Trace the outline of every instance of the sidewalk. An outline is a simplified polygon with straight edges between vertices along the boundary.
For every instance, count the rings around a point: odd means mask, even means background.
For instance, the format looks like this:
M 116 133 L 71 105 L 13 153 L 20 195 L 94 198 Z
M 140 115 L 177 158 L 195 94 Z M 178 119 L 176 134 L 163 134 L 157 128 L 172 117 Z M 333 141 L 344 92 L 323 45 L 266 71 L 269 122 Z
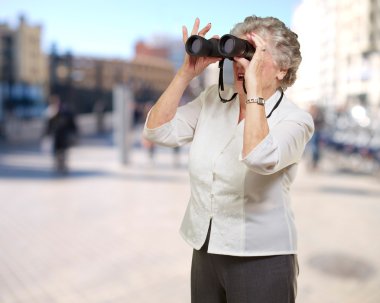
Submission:
M 190 278 L 191 250 L 181 238 L 178 232 L 189 194 L 188 178 L 186 168 L 186 149 L 181 152 L 182 167 L 174 168 L 172 151 L 168 149 L 159 149 L 154 163 L 150 163 L 148 155 L 139 149 L 134 149 L 131 155 L 131 163 L 124 167 L 119 165 L 114 147 L 95 144 L 73 148 L 70 159 L 71 174 L 66 177 L 55 176 L 51 171 L 51 159 L 32 149 L 27 151 L 9 150 L 0 155 L 0 303 L 113 303 L 190 302 Z M 380 243 L 377 238 L 380 225 L 380 191 L 379 182 L 375 177 L 334 172 L 327 163 L 323 172 L 309 174 L 302 164 L 293 189 L 293 205 L 299 232 L 299 259 L 300 267 L 298 303 L 380 303 Z

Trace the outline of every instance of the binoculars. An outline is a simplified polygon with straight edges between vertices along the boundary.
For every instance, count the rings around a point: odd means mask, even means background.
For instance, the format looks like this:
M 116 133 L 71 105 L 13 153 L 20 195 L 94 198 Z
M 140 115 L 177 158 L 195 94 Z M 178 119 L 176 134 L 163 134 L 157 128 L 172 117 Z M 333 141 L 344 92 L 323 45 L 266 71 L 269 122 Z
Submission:
M 255 47 L 246 40 L 242 39 L 230 34 L 227 34 L 218 39 L 215 38 L 207 39 L 198 35 L 194 35 L 190 36 L 186 42 L 185 47 L 187 53 L 192 56 L 201 57 L 216 57 L 227 58 L 233 60 L 233 57 L 242 57 L 248 60 L 251 60 L 255 52 Z

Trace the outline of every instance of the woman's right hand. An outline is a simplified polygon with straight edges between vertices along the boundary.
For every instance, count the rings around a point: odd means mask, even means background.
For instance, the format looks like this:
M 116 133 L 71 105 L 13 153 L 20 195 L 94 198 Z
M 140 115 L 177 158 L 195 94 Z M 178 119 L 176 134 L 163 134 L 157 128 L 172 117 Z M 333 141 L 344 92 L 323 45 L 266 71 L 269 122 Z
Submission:
M 221 58 L 209 57 L 200 57 L 190 56 L 189 54 L 185 53 L 184 61 L 181 67 L 178 72 L 180 76 L 185 78 L 190 81 L 195 77 L 202 73 L 205 68 L 209 65 L 213 63 L 217 62 L 221 60 Z M 209 23 L 202 29 L 198 33 L 200 22 L 199 18 L 196 18 L 192 30 L 191 35 L 198 35 L 204 37 L 207 32 L 211 29 L 211 23 Z M 186 26 L 182 26 L 183 41 L 185 45 L 188 38 L 188 32 Z M 220 38 L 217 36 L 213 36 L 213 38 Z

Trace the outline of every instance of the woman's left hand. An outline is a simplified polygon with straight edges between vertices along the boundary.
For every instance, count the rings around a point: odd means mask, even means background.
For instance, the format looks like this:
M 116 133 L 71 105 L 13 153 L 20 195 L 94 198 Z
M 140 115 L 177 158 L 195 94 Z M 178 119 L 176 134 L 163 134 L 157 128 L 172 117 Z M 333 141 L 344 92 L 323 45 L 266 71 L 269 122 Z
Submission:
M 270 67 L 274 67 L 275 63 L 274 62 L 271 54 L 267 48 L 267 42 L 263 38 L 253 32 L 246 35 L 248 42 L 254 45 L 256 49 L 251 61 L 248 61 L 247 59 L 239 57 L 235 57 L 234 60 L 240 63 L 244 67 L 245 71 L 245 79 L 247 90 L 252 94 L 258 96 L 262 96 L 263 91 L 265 90 L 267 86 L 271 85 L 271 82 L 275 80 L 275 71 Z

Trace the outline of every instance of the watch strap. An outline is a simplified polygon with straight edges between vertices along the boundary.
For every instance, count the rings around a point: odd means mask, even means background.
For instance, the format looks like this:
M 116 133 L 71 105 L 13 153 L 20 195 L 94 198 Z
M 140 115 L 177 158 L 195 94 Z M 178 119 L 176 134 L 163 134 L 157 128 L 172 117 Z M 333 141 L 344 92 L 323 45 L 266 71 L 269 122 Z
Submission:
M 246 100 L 246 104 L 255 103 L 259 104 L 260 105 L 265 105 L 265 99 L 261 97 L 252 97 L 254 98 L 249 98 Z

